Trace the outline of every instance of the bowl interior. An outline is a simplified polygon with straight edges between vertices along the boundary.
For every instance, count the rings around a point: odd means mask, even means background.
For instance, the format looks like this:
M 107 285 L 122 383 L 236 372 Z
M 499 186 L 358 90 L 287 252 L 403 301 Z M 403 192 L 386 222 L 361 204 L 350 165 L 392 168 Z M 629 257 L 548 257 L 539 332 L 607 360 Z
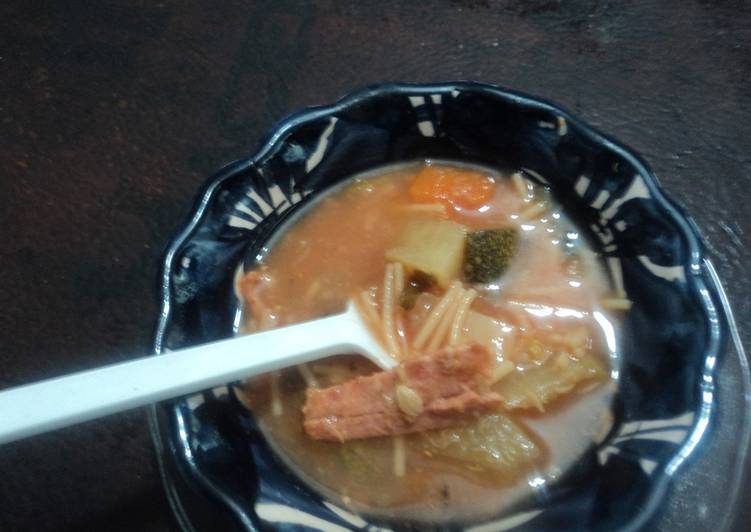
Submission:
M 481 84 L 454 83 L 434 86 L 387 85 L 361 91 L 332 106 L 307 110 L 280 123 L 255 157 L 228 166 L 210 182 L 190 224 L 174 242 L 167 257 L 163 290 L 165 309 L 156 342 L 157 352 L 229 336 L 238 331 L 241 314 L 233 283 L 243 267 L 251 264 L 282 221 L 323 191 L 349 177 L 375 167 L 426 158 L 457 160 L 501 169 L 514 168 L 549 186 L 566 212 L 588 234 L 614 280 L 634 303 L 622 326 L 621 362 L 614 429 L 604 442 L 589 450 L 567 475 L 515 514 L 484 525 L 496 530 L 519 527 L 612 530 L 640 527 L 654 515 L 670 478 L 699 443 L 712 411 L 712 368 L 722 337 L 716 290 L 702 264 L 702 250 L 693 226 L 660 191 L 653 174 L 636 155 L 550 104 Z M 226 508 L 240 528 L 286 528 L 367 527 L 366 521 L 324 501 L 296 478 L 271 452 L 253 423 L 226 386 L 172 403 L 166 411 L 173 430 L 172 442 L 182 474 Z

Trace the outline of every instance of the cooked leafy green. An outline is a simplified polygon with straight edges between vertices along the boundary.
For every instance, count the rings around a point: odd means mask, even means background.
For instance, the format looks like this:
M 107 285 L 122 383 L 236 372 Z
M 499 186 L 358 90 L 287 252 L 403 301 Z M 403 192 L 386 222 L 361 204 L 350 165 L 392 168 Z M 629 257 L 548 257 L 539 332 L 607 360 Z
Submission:
M 491 414 L 480 418 L 465 427 L 451 428 L 427 432 L 421 435 L 423 448 L 427 452 L 452 458 L 481 469 L 503 472 L 510 475 L 521 471 L 538 460 L 542 454 L 542 450 L 520 424 L 501 414 Z
M 502 397 L 505 408 L 509 410 L 533 408 L 541 412 L 545 411 L 546 404 L 568 393 L 581 384 L 604 382 L 607 378 L 607 369 L 604 362 L 596 356 L 589 354 L 579 358 L 573 358 L 565 353 L 559 353 L 553 360 L 540 366 L 532 367 L 511 375 L 494 385 L 493 390 Z

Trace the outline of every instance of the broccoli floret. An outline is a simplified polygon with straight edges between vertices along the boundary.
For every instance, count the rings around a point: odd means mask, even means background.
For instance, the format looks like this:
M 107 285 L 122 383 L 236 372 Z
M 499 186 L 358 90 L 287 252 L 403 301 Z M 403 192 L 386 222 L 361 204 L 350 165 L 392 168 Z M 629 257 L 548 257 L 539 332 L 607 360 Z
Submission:
M 509 228 L 505 229 L 482 230 L 469 233 L 466 238 L 463 270 L 465 278 L 468 282 L 474 282 L 485 283 L 493 281 L 499 278 L 507 268 L 516 253 L 518 246 L 518 234 L 516 229 Z

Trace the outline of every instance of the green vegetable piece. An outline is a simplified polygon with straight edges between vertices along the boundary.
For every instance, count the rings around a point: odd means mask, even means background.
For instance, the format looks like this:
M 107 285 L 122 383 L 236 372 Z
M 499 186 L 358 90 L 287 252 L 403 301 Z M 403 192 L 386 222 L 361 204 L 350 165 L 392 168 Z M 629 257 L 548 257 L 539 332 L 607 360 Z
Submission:
M 410 276 L 402 292 L 399 297 L 399 304 L 406 310 L 410 310 L 414 307 L 416 300 L 420 293 L 428 291 L 434 288 L 437 284 L 435 277 L 420 270 L 415 270 Z
M 543 451 L 526 430 L 510 418 L 501 414 L 492 414 L 480 418 L 467 426 L 426 432 L 422 436 L 423 449 L 431 453 L 445 456 L 462 461 L 484 470 L 496 471 L 512 477 L 517 476 L 542 457 Z
M 463 268 L 465 279 L 469 282 L 487 283 L 498 279 L 507 269 L 518 249 L 518 234 L 516 229 L 510 228 L 503 229 L 483 230 L 469 233 L 466 238 L 464 264 Z
M 507 410 L 524 409 L 535 409 L 541 412 L 545 412 L 545 405 L 571 392 L 578 386 L 585 383 L 596 383 L 606 381 L 608 377 L 607 368 L 604 362 L 598 357 L 590 354 L 578 359 L 571 359 L 566 353 L 561 353 L 548 363 L 517 372 L 506 377 L 493 386 L 493 390 L 500 395 Z

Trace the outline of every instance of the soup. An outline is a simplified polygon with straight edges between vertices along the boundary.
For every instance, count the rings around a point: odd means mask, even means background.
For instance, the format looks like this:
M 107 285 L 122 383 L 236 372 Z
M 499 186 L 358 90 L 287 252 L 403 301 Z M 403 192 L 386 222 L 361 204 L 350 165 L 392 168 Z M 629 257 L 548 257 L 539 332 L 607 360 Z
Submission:
M 615 325 L 610 315 L 628 309 L 629 301 L 613 292 L 595 254 L 546 189 L 517 172 L 509 174 L 451 163 L 423 162 L 357 176 L 313 203 L 281 231 L 265 257 L 240 280 L 238 288 L 245 301 L 245 331 L 263 330 L 341 312 L 351 300 L 399 368 L 383 373 L 363 357 L 349 354 L 289 369 L 246 382 L 241 395 L 276 451 L 303 479 L 330 498 L 358 512 L 439 521 L 477 519 L 493 515 L 558 478 L 609 427 L 616 361 Z

